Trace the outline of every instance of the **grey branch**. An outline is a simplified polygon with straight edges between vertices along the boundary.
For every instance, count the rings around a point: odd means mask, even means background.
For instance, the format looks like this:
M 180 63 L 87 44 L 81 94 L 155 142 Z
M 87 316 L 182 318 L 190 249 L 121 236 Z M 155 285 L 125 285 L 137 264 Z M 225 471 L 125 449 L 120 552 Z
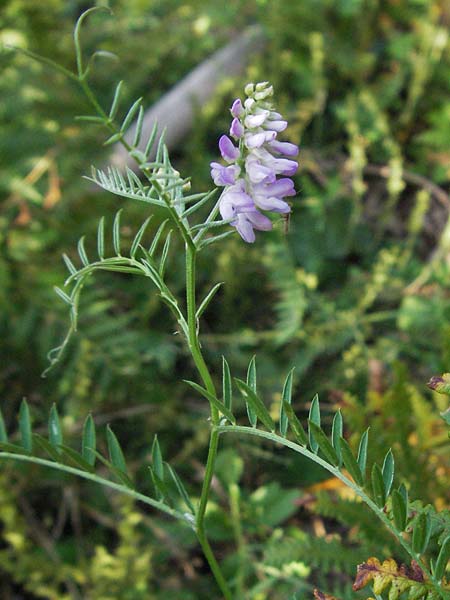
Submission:
M 144 150 L 146 142 L 156 121 L 160 132 L 166 129 L 165 142 L 169 150 L 175 147 L 186 135 L 193 126 L 196 111 L 206 103 L 223 78 L 236 76 L 242 74 L 252 55 L 259 52 L 262 48 L 264 43 L 264 37 L 260 26 L 252 26 L 237 37 L 198 66 L 168 92 L 145 113 L 143 124 L 141 150 Z M 114 148 L 111 163 L 122 170 L 127 166 L 135 170 L 136 165 L 125 149 L 118 143 Z M 136 123 L 128 131 L 125 139 L 131 144 L 134 136 Z

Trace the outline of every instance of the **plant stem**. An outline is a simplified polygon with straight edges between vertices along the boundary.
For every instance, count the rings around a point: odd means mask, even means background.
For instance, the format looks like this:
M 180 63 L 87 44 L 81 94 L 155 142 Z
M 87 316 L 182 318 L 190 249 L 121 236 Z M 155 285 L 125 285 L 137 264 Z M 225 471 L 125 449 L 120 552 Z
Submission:
M 196 534 L 212 572 L 226 600 L 231 600 L 232 596 L 230 591 L 209 543 L 206 534 L 204 520 L 211 486 L 218 447 L 219 433 L 216 428 L 219 421 L 219 414 L 217 409 L 211 404 L 211 417 L 212 427 L 210 437 L 206 467 L 196 518 Z M 216 396 L 216 391 L 213 381 L 201 351 L 198 334 L 196 311 L 196 263 L 197 249 L 190 245 L 186 244 L 186 291 L 188 334 L 187 342 L 196 367 L 207 391 Z

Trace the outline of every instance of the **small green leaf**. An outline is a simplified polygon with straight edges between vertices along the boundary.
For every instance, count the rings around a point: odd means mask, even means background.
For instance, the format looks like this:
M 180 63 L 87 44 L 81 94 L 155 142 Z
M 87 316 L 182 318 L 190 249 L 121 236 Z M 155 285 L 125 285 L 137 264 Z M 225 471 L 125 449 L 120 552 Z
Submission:
M 366 473 L 367 455 L 368 441 L 369 427 L 363 434 L 360 441 L 358 450 L 357 461 L 361 472 L 364 478 L 365 478 Z
M 260 398 L 255 392 L 252 387 L 242 380 L 235 378 L 235 381 L 246 402 L 248 409 L 250 408 L 255 417 L 255 427 L 256 423 L 256 418 L 259 418 L 262 423 L 271 431 L 275 431 L 275 424 L 266 407 Z M 249 417 L 250 419 L 250 410 L 248 410 Z
M 287 402 L 283 402 L 284 410 L 289 422 L 291 428 L 298 442 L 303 446 L 307 446 L 308 442 L 308 437 L 301 423 L 297 417 L 291 405 Z
M 90 264 L 85 249 L 84 245 L 84 241 L 85 237 L 83 235 L 79 240 L 77 245 L 78 253 L 82 262 L 84 266 L 88 266 Z
M 82 455 L 66 445 L 62 444 L 59 448 L 64 458 L 68 459 L 76 467 L 89 472 L 94 473 L 94 467 L 85 460 Z M 94 454 L 94 461 L 95 459 L 95 452 Z
M 22 447 L 29 452 L 33 451 L 32 450 L 32 438 L 31 421 L 29 408 L 27 403 L 25 399 L 23 399 L 20 407 L 19 414 L 19 427 Z
M 332 439 L 332 443 L 337 455 L 339 467 L 342 465 L 342 456 L 340 443 L 340 439 L 343 435 L 343 417 L 339 409 L 335 414 L 333 419 L 331 439 Z
M 113 244 L 114 250 L 118 256 L 121 256 L 120 239 L 120 217 L 123 209 L 119 209 L 121 210 L 118 210 L 115 216 L 113 224 Z
M 108 146 L 113 144 L 117 142 L 123 138 L 123 133 L 121 132 L 117 132 L 109 137 L 103 144 L 104 146 Z
M 57 462 L 61 462 L 61 457 L 59 451 L 46 439 L 40 435 L 35 433 L 32 437 L 34 442 L 50 456 L 53 461 Z
M 70 296 L 69 296 L 62 290 L 56 286 L 54 286 L 54 290 L 57 295 L 66 303 L 70 305 L 74 304 L 73 303 L 73 302 Z
M 404 483 L 401 483 L 398 489 L 399 492 L 402 496 L 404 500 L 407 507 L 408 507 L 408 491 Z
M 424 511 L 422 511 L 415 521 L 413 531 L 412 542 L 412 546 L 413 550 L 417 555 L 421 555 L 425 552 L 428 545 L 431 533 L 431 519 L 429 514 Z
M 311 403 L 309 414 L 309 418 L 308 423 L 310 422 L 315 423 L 319 428 L 321 423 L 320 414 L 320 407 L 318 395 L 316 394 L 313 399 Z M 310 427 L 308 431 L 309 437 L 309 444 L 311 449 L 314 453 L 318 453 L 318 444 L 314 437 L 314 435 Z
M 51 445 L 55 447 L 63 443 L 63 437 L 60 424 L 58 412 L 55 404 L 54 403 L 50 411 L 48 427 L 49 433 L 49 440 Z
M 130 258 L 134 258 L 137 251 L 140 245 L 143 236 L 146 230 L 148 225 L 152 218 L 152 216 L 149 216 L 144 222 L 141 226 L 139 230 L 136 234 L 132 243 L 130 250 Z
M 325 434 L 322 429 L 313 422 L 309 420 L 308 423 L 310 430 L 310 434 L 312 431 L 314 438 L 327 461 L 332 464 L 336 466 L 338 465 L 338 457 L 331 443 Z
M 174 469 L 167 463 L 164 464 L 172 479 L 177 489 L 179 494 L 191 512 L 194 514 L 195 510 L 187 492 L 181 480 Z
M 340 442 L 342 457 L 344 465 L 350 474 L 353 479 L 361 488 L 364 484 L 364 479 L 358 464 L 348 443 L 342 436 Z
M 284 383 L 282 392 L 282 396 L 280 406 L 280 421 L 279 426 L 281 435 L 285 437 L 287 432 L 289 421 L 284 408 L 284 403 L 291 405 L 292 401 L 293 375 L 295 368 L 294 366 L 289 372 Z
M 394 457 L 391 448 L 387 453 L 384 459 L 382 470 L 383 480 L 385 489 L 386 497 L 389 495 L 392 486 L 394 475 L 395 466 L 394 465 Z
M 202 387 L 196 383 L 188 380 L 183 380 L 187 383 L 203 396 L 220 412 L 234 425 L 236 424 L 236 420 L 230 409 L 227 408 L 226 405 L 219 400 L 212 394 Z
M 230 411 L 232 410 L 232 383 L 230 369 L 225 357 L 222 357 L 223 376 L 222 380 L 222 384 L 223 402 L 226 408 Z
M 163 501 L 169 496 L 169 491 L 163 479 L 162 479 L 156 474 L 155 470 L 152 466 L 148 466 L 148 467 L 158 500 Z
M 381 508 L 385 507 L 386 501 L 386 494 L 382 471 L 378 464 L 374 463 L 372 470 L 371 476 L 373 496 L 375 503 Z
M 392 510 L 394 523 L 398 531 L 404 531 L 406 527 L 407 521 L 407 508 L 404 497 L 398 490 L 394 490 L 391 495 L 392 505 Z
M 157 435 L 155 435 L 154 438 L 151 451 L 152 457 L 153 471 L 161 481 L 164 481 L 164 471 L 162 455 Z
M 4 420 L 2 413 L 0 409 L 0 442 L 7 442 L 8 438 Z
M 439 554 L 437 558 L 436 563 L 434 569 L 434 575 L 437 580 L 441 580 L 445 574 L 448 561 L 450 560 L 450 535 L 444 539 L 442 543 Z
M 128 475 L 123 471 L 115 466 L 98 452 L 95 450 L 95 455 L 111 472 L 114 476 L 126 486 L 134 490 L 134 485 L 132 481 Z
M 62 257 L 65 264 L 71 275 L 75 275 L 73 274 L 77 273 L 77 270 L 73 263 L 70 259 L 66 254 L 63 254 Z
M 84 423 L 82 437 L 82 457 L 89 465 L 93 466 L 95 464 L 96 452 L 95 454 L 96 446 L 96 436 L 94 420 L 93 421 L 92 415 L 89 414 L 86 419 Z
M 116 436 L 108 424 L 106 429 L 107 437 L 107 441 L 109 457 L 112 464 L 115 468 L 125 473 L 127 472 L 125 460 L 121 447 Z
M 160 225 L 154 237 L 151 245 L 148 252 L 150 256 L 151 258 L 155 252 L 157 245 L 162 234 L 167 224 L 168 220 L 166 218 Z
M 136 126 L 134 138 L 132 146 L 136 147 L 138 146 L 141 139 L 143 122 L 144 114 L 144 109 L 142 105 L 139 107 L 139 111 Z M 145 156 L 144 159 L 145 161 Z
M 144 151 L 145 156 L 147 157 L 149 156 L 155 141 L 157 133 L 158 128 L 157 127 L 157 123 L 155 122 L 154 124 Z
M 197 310 L 196 314 L 196 318 L 199 319 L 208 306 L 215 295 L 220 288 L 223 284 L 223 282 L 218 282 L 220 283 L 215 284 L 203 300 Z
M 247 386 L 256 394 L 256 382 L 257 378 L 256 371 L 256 356 L 254 355 L 250 361 L 247 372 Z M 246 403 L 246 407 L 249 421 L 252 427 L 256 427 L 257 421 L 257 416 L 255 411 L 251 404 Z
M 119 104 L 120 97 L 123 84 L 123 81 L 120 81 L 117 85 L 115 91 L 109 114 L 109 117 L 111 120 L 115 118 Z
M 97 250 L 100 260 L 104 260 L 104 217 L 102 217 L 99 222 L 97 232 Z
M 133 119 L 141 104 L 143 98 L 139 98 L 133 103 L 123 121 L 121 128 L 121 132 L 124 133 L 128 128 L 130 126 Z
M 163 279 L 165 271 L 166 263 L 170 246 L 171 238 L 172 234 L 172 230 L 170 230 L 167 235 L 163 248 L 161 256 L 161 258 L 158 271 L 161 278 L 162 279 Z

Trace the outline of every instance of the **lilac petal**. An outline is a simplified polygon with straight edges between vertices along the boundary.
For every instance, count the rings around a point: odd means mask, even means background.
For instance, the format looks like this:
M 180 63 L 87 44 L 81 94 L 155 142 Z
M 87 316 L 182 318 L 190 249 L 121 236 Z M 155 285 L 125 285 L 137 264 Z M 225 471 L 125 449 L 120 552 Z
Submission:
M 245 215 L 252 224 L 255 229 L 263 231 L 268 231 L 272 229 L 272 223 L 270 219 L 258 211 L 255 211 L 250 213 L 245 213 Z
M 243 126 L 239 120 L 238 118 L 234 118 L 231 125 L 230 130 L 230 135 L 236 139 L 238 139 L 242 137 L 245 131 Z
M 225 192 L 220 200 L 219 206 L 220 214 L 225 221 L 235 217 L 239 213 L 255 210 L 254 201 L 249 195 L 242 191 L 233 191 L 236 186 L 232 186 L 229 190 Z
M 277 132 L 281 132 L 285 130 L 287 126 L 287 121 L 281 120 L 276 120 L 272 121 L 266 121 L 265 123 L 265 127 L 270 130 L 276 131 Z
M 221 186 L 230 185 L 234 184 L 240 172 L 240 168 L 238 165 L 234 165 L 224 166 L 216 162 L 213 162 L 210 164 L 211 168 L 211 177 L 213 178 L 215 185 Z
M 248 149 L 261 147 L 264 143 L 274 140 L 276 136 L 276 132 L 272 131 L 267 131 L 265 132 L 260 132 L 252 134 L 247 134 L 245 137 L 245 143 Z
M 255 157 L 249 156 L 246 160 L 246 171 L 251 182 L 254 183 L 261 183 L 265 182 L 270 183 L 275 181 L 276 175 L 274 171 L 270 168 L 261 164 Z
M 261 209 L 278 213 L 289 213 L 291 210 L 288 204 L 282 200 L 276 197 L 271 197 L 257 196 L 255 199 L 256 206 Z
M 252 223 L 248 220 L 244 214 L 239 214 L 235 226 L 238 232 L 244 241 L 248 243 L 253 243 L 255 240 L 255 232 L 254 234 Z
M 244 123 L 247 128 L 253 128 L 260 127 L 265 121 L 269 114 L 269 111 L 263 109 L 260 113 L 252 115 L 248 115 L 245 119 Z
M 299 147 L 294 144 L 287 142 L 282 142 L 275 140 L 271 142 L 270 141 L 269 145 L 272 150 L 278 153 L 282 154 L 286 156 L 296 156 L 299 152 Z
M 222 135 L 219 141 L 219 147 L 222 157 L 228 162 L 232 162 L 238 158 L 240 153 L 239 154 L 239 149 L 235 147 L 231 140 L 226 135 Z
M 233 117 L 237 117 L 241 116 L 244 111 L 241 100 L 239 99 L 234 100 L 234 101 L 230 110 Z
M 287 178 L 281 178 L 274 182 L 264 186 L 261 192 L 266 196 L 276 196 L 281 198 L 287 196 L 293 196 L 297 194 L 294 188 L 294 183 L 291 179 Z M 258 193 L 261 190 L 257 189 Z

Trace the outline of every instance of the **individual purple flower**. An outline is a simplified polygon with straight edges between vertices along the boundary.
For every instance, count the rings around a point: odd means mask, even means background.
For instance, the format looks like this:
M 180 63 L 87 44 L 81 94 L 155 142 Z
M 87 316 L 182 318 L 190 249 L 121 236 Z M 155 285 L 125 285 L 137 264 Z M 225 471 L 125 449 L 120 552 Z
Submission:
M 234 165 L 224 166 L 216 162 L 212 162 L 210 166 L 211 166 L 211 176 L 217 186 L 222 186 L 231 185 L 235 183 L 240 173 L 240 168 L 238 165 Z
M 234 118 L 231 125 L 230 130 L 230 135 L 236 139 L 237 139 L 241 138 L 244 134 L 245 130 L 243 125 L 241 123 L 238 118 Z
M 272 229 L 272 221 L 260 211 L 287 214 L 291 209 L 285 198 L 296 195 L 293 181 L 289 178 L 297 171 L 298 163 L 291 159 L 298 154 L 298 147 L 294 144 L 277 140 L 277 135 L 287 127 L 287 122 L 279 113 L 274 111 L 269 100 L 273 93 L 273 89 L 268 82 L 249 84 L 245 87 L 246 98 L 244 102 L 237 98 L 233 103 L 230 111 L 233 117 L 230 129 L 230 136 L 239 142 L 239 147 L 235 146 L 230 138 L 224 134 L 219 141 L 219 149 L 228 166 L 223 166 L 215 162 L 211 163 L 211 175 L 216 185 L 225 187 L 219 202 L 219 208 L 222 218 L 235 227 L 244 241 L 251 243 L 255 241 L 255 230 L 266 231 Z M 285 177 L 277 178 L 280 174 Z
M 226 135 L 222 135 L 219 141 L 219 148 L 222 156 L 228 163 L 234 162 L 238 158 L 240 154 L 239 150 Z

